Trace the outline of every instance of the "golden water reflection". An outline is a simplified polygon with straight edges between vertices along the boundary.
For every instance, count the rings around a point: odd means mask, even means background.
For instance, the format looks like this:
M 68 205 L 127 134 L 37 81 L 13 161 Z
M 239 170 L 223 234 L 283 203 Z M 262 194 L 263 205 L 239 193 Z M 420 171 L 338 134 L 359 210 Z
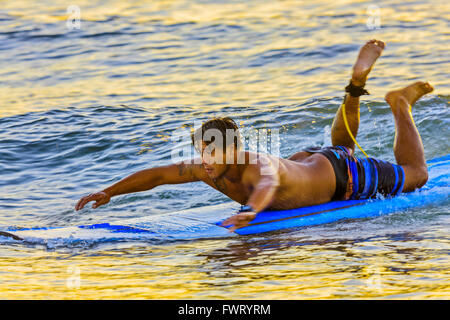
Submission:
M 435 244 L 425 240 L 393 241 L 389 239 L 381 239 L 376 242 L 335 241 L 331 240 L 306 244 L 288 239 L 284 243 L 274 239 L 254 241 L 217 239 L 158 246 L 131 246 L 119 245 L 115 248 L 104 249 L 98 254 L 92 253 L 70 254 L 29 248 L 22 260 L 14 257 L 0 257 L 0 269 L 9 271 L 2 275 L 0 298 L 15 299 L 128 299 L 230 299 L 265 299 L 404 298 L 445 298 L 448 294 L 448 275 L 439 271 L 449 262 L 449 258 L 435 257 L 433 253 Z M 417 235 L 404 235 L 404 237 L 414 237 Z

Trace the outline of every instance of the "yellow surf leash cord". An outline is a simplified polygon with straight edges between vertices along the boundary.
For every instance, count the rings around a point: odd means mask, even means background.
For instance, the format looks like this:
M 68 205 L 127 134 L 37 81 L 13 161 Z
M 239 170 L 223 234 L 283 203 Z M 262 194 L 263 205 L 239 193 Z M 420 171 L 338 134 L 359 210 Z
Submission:
M 361 147 L 356 140 L 351 131 L 348 124 L 346 115 L 345 106 L 345 98 L 344 101 L 342 104 L 342 113 L 344 121 L 345 126 L 348 132 L 348 133 L 353 141 L 361 151 L 367 158 L 369 157 L 366 153 Z

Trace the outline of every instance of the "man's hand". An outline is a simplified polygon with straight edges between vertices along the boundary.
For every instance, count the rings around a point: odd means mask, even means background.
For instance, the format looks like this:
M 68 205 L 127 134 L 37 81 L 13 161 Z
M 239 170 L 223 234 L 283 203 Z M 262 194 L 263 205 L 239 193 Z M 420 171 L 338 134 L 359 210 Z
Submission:
M 224 226 L 234 225 L 228 229 L 231 232 L 239 228 L 245 227 L 246 226 L 255 218 L 257 214 L 254 212 L 241 212 L 229 218 L 222 222 L 222 226 Z
M 80 199 L 75 208 L 77 211 L 82 209 L 88 202 L 93 201 L 97 201 L 92 206 L 92 208 L 97 208 L 97 207 L 108 203 L 109 202 L 111 197 L 105 192 L 101 191 L 103 192 L 99 192 L 87 195 Z

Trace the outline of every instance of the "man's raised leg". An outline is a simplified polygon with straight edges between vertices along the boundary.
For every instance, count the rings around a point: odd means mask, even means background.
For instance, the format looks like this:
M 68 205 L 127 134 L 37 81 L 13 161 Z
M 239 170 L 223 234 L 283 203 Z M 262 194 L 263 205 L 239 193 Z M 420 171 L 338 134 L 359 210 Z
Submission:
M 385 46 L 384 42 L 377 40 L 371 40 L 364 45 L 360 50 L 359 55 L 355 64 L 353 67 L 353 72 L 351 82 L 355 87 L 364 87 L 367 77 L 375 62 L 381 54 Z M 342 106 L 339 107 L 333 122 L 331 132 L 331 139 L 333 146 L 339 145 L 341 146 L 345 146 L 351 149 L 351 153 L 353 154 L 355 146 L 354 142 L 348 133 L 342 114 Z M 344 100 L 347 120 L 350 130 L 355 138 L 358 132 L 360 115 L 359 108 L 359 97 L 354 97 L 348 93 Z
M 414 122 L 411 111 L 412 105 L 424 95 L 434 90 L 428 82 L 417 82 L 400 90 L 392 91 L 386 94 L 385 98 L 391 108 L 395 121 L 395 128 L 394 153 L 398 165 L 401 165 L 405 173 L 405 180 L 403 190 L 405 192 L 412 191 L 424 185 L 428 179 L 428 172 L 424 154 L 424 150 L 421 138 Z

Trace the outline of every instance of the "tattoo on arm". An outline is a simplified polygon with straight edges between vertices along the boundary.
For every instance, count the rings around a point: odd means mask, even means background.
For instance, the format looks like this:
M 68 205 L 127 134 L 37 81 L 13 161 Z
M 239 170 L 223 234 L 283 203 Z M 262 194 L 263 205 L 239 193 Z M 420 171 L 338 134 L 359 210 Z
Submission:
M 179 176 L 183 176 L 186 172 L 186 164 L 185 166 L 184 162 L 180 162 L 182 163 L 178 164 Z
M 201 169 L 201 165 L 200 165 L 193 163 L 189 163 L 187 164 L 183 162 L 182 162 L 177 165 L 178 169 L 178 173 L 180 177 L 183 176 L 187 174 L 191 177 L 194 177 L 195 175 L 195 170 L 197 170 Z

